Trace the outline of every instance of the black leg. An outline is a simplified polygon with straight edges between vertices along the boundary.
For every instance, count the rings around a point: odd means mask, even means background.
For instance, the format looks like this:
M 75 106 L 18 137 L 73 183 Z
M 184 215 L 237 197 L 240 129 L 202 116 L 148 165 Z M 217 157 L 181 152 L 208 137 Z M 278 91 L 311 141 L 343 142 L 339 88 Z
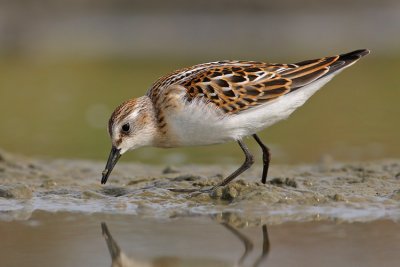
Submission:
M 252 155 L 247 147 L 242 141 L 238 141 L 238 143 L 245 155 L 245 160 L 243 164 L 235 171 L 226 178 L 221 182 L 215 186 L 210 189 L 205 189 L 201 190 L 195 189 L 169 189 L 169 190 L 174 192 L 189 193 L 195 192 L 202 193 L 207 193 L 212 191 L 221 186 L 225 186 L 226 185 L 238 176 L 245 171 L 250 168 L 250 166 L 254 163 L 254 159 Z
M 265 146 L 259 137 L 255 134 L 252 135 L 261 148 L 263 153 L 263 168 L 262 179 L 261 181 L 264 185 L 266 182 L 269 166 L 270 160 L 271 157 L 270 154 L 268 147 Z
M 238 176 L 245 171 L 250 168 L 250 166 L 254 163 L 254 159 L 252 155 L 249 151 L 247 147 L 242 141 L 238 141 L 238 143 L 245 155 L 245 160 L 243 164 L 235 171 L 226 178 L 220 183 L 212 188 L 212 190 L 213 190 L 220 186 L 224 186 L 226 185 Z

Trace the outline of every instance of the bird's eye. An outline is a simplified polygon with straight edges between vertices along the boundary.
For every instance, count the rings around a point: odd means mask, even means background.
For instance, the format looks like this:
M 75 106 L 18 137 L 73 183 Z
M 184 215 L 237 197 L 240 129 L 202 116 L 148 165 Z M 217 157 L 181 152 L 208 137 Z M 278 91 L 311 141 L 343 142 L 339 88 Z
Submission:
M 130 127 L 129 123 L 127 123 L 122 126 L 122 131 L 126 133 L 129 132 L 130 128 Z

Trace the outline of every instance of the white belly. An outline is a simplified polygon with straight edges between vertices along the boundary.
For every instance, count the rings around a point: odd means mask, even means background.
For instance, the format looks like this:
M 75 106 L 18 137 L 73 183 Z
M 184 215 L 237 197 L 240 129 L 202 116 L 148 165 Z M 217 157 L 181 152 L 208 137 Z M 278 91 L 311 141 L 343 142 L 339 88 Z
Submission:
M 178 112 L 169 115 L 167 119 L 171 134 L 174 138 L 174 146 L 187 146 L 206 145 L 223 143 L 235 140 L 240 140 L 244 137 L 254 134 L 274 124 L 279 121 L 287 118 L 296 109 L 302 105 L 319 89 L 331 79 L 334 75 L 330 75 L 296 91 L 283 96 L 275 100 L 239 113 L 235 115 L 224 115 L 216 109 L 214 105 L 210 104 L 207 105 L 201 102 L 194 102 L 187 104 Z

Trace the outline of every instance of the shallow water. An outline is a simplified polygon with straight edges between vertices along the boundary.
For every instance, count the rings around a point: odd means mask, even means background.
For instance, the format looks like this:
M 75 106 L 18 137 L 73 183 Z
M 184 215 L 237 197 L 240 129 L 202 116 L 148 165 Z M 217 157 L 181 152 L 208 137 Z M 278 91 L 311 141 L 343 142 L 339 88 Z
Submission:
M 203 189 L 214 185 L 238 166 L 231 165 L 218 165 L 174 167 L 156 166 L 140 164 L 118 164 L 106 186 L 99 185 L 104 162 L 73 160 L 47 160 L 21 157 L 2 151 L 0 159 L 0 266 L 110 266 L 111 262 L 116 266 L 378 266 L 396 266 L 400 258 L 400 161 L 395 159 L 356 163 L 342 163 L 325 161 L 318 164 L 288 166 L 275 164 L 271 166 L 267 185 L 260 184 L 261 166 L 255 166 L 236 181 L 210 194 L 193 194 L 170 192 L 170 188 L 190 188 Z
M 400 248 L 400 224 L 390 221 L 377 221 L 366 223 L 335 223 L 327 221 L 302 223 L 294 222 L 275 225 L 258 225 L 246 226 L 246 221 L 241 221 L 243 227 L 237 227 L 220 218 L 230 216 L 214 217 L 210 216 L 180 217 L 164 220 L 144 219 L 137 216 L 97 214 L 35 212 L 30 219 L 24 221 L 0 222 L 1 235 L 0 252 L 1 266 L 110 266 L 112 262 L 116 266 L 397 266 L 400 259 L 398 252 Z

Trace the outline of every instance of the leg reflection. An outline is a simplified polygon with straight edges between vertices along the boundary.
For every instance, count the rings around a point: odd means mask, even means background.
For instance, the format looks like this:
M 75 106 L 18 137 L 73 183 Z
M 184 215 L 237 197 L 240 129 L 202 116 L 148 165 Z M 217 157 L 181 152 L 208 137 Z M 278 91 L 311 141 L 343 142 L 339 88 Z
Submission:
M 268 227 L 264 224 L 262 227 L 263 239 L 263 246 L 262 253 L 258 259 L 254 262 L 253 266 L 256 267 L 261 266 L 262 263 L 265 262 L 270 250 L 270 245 L 268 233 L 267 228 Z
M 223 226 L 227 229 L 243 243 L 245 249 L 242 255 L 236 264 L 241 267 L 244 261 L 253 250 L 254 246 L 253 242 L 247 237 L 235 228 L 227 223 L 222 223 Z
M 249 258 L 249 257 L 251 253 L 254 249 L 254 244 L 252 240 L 251 240 L 236 228 L 226 222 L 220 223 L 235 236 L 243 243 L 244 247 L 244 251 L 242 255 L 237 262 L 236 266 L 243 266 L 244 261 Z M 262 227 L 263 242 L 262 247 L 262 251 L 261 255 L 257 258 L 251 266 L 257 267 L 264 263 L 269 253 L 270 249 L 270 243 L 267 228 L 268 227 L 264 224 Z

